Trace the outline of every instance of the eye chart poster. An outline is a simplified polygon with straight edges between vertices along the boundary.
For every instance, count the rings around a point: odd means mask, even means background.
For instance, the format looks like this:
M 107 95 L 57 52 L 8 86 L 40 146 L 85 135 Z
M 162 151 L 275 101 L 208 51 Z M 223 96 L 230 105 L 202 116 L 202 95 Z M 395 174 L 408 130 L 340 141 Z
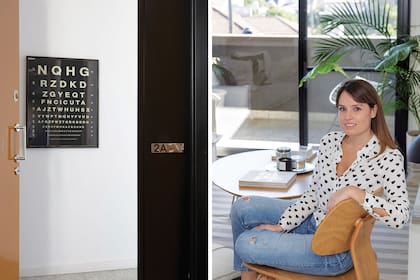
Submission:
M 98 80 L 98 60 L 90 59 L 56 58 L 27 56 L 26 91 L 27 148 L 81 147 L 98 147 L 98 103 L 99 99 Z

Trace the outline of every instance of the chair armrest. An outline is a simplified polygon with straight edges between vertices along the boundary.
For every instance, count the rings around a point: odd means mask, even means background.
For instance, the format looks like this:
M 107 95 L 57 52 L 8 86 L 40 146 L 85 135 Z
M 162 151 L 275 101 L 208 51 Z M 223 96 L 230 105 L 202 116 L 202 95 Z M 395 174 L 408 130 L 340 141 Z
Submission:
M 312 241 L 312 249 L 316 255 L 330 255 L 344 252 L 350 249 L 350 242 L 356 221 L 360 218 L 367 216 L 368 214 L 354 199 L 347 199 L 340 202 L 328 212 L 316 231 Z

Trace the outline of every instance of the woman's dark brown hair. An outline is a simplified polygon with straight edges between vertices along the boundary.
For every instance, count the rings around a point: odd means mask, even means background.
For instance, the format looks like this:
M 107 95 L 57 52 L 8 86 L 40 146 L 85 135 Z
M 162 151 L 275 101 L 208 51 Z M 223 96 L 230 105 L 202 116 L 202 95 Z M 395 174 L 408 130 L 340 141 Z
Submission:
M 341 94 L 345 91 L 349 93 L 356 102 L 368 104 L 370 108 L 373 108 L 376 104 L 377 108 L 377 112 L 375 117 L 371 119 L 371 128 L 373 132 L 377 137 L 379 141 L 381 146 L 379 154 L 380 154 L 388 147 L 395 149 L 398 148 L 390 133 L 386 123 L 384 114 L 383 109 L 380 98 L 377 92 L 373 86 L 369 82 L 359 79 L 354 79 L 346 82 L 340 87 L 337 93 L 336 102 L 336 107 L 338 107 L 339 101 Z

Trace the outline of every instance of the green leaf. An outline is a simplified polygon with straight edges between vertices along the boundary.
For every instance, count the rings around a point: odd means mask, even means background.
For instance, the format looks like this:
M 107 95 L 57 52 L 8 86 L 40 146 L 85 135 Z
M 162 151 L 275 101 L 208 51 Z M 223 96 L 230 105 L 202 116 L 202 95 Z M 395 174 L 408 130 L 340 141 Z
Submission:
M 333 71 L 338 72 L 345 76 L 345 77 L 349 78 L 349 77 L 337 62 L 347 53 L 341 52 L 343 53 L 336 53 L 332 55 L 318 64 L 301 79 L 299 83 L 299 87 L 302 87 L 304 83 L 308 81 L 310 79 L 314 79 L 317 75 L 322 74 L 327 74 Z
M 329 11 L 320 17 L 320 22 L 322 26 L 322 33 L 327 38 L 318 38 L 314 46 L 313 59 L 316 66 L 299 81 L 299 88 L 309 79 L 313 79 L 318 75 L 337 71 L 348 77 L 338 63 L 340 58 L 354 51 L 362 56 L 366 56 L 366 60 L 361 57 L 362 61 L 366 61 L 366 67 L 372 68 L 382 76 L 382 85 L 379 89 L 383 103 L 385 112 L 391 112 L 397 110 L 409 110 L 414 116 L 420 126 L 420 99 L 417 95 L 420 85 L 420 49 L 419 45 L 420 36 L 413 36 L 406 34 L 398 34 L 397 39 L 391 35 L 390 18 L 393 13 L 389 0 L 370 0 L 355 4 L 348 1 L 332 5 Z M 397 93 L 397 97 L 394 101 L 394 93 Z
M 374 69 L 378 71 L 382 71 L 391 72 L 387 70 L 391 69 L 399 63 L 397 62 L 403 61 L 408 58 L 412 51 L 418 47 L 418 43 L 417 40 L 410 40 L 410 41 L 391 47 L 384 55 L 383 60 L 378 63 Z

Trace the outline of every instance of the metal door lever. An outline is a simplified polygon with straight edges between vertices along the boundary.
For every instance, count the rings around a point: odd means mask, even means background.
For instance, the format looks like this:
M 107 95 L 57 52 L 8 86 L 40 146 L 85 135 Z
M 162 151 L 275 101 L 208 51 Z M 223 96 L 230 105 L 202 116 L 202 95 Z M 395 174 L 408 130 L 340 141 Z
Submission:
M 19 152 L 14 157 L 15 160 L 25 160 L 26 158 L 26 126 L 23 126 L 19 124 L 16 124 L 14 127 L 16 132 L 18 132 L 21 138 L 21 141 L 19 141 Z M 23 148 L 21 144 L 21 143 L 23 143 Z

